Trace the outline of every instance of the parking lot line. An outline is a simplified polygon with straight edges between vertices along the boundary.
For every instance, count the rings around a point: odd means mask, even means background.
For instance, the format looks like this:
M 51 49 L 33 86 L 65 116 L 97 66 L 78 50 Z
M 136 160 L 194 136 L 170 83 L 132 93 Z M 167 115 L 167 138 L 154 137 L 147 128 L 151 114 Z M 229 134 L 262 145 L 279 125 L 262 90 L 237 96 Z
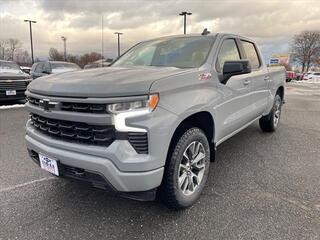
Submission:
M 58 179 L 55 177 L 46 177 L 48 178 L 43 178 L 39 179 L 24 183 L 15 185 L 13 186 L 1 189 L 0 188 L 0 193 L 8 192 L 14 190 L 18 189 L 19 188 L 34 184 L 35 183 L 46 181 L 48 181 L 54 179 Z

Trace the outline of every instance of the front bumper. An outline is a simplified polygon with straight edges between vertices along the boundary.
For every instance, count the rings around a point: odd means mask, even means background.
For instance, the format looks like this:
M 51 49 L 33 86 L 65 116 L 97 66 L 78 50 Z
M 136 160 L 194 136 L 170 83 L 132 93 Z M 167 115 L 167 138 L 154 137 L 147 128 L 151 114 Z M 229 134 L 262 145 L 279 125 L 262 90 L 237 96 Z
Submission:
M 37 154 L 40 153 L 50 156 L 58 160 L 59 164 L 70 166 L 83 169 L 87 171 L 97 173 L 105 178 L 106 180 L 115 191 L 122 192 L 137 192 L 151 190 L 159 186 L 162 180 L 163 172 L 164 168 L 162 167 L 152 170 L 140 172 L 128 172 L 120 171 L 113 163 L 110 159 L 92 155 L 89 153 L 85 154 L 76 151 L 72 148 L 66 149 L 54 147 L 56 139 L 50 144 L 48 144 L 48 138 L 45 142 L 40 141 L 41 137 L 42 137 L 40 132 L 37 138 L 37 133 L 31 133 L 27 125 L 27 134 L 25 137 L 27 147 L 29 151 Z M 124 148 L 126 148 L 125 144 L 121 141 L 117 141 Z M 83 146 L 84 150 L 87 148 Z M 116 142 L 112 143 L 116 145 Z M 34 160 L 34 156 L 31 156 Z M 125 149 L 123 149 L 124 153 Z
M 25 93 L 25 89 L 23 90 L 16 90 L 16 95 L 12 95 L 10 96 L 6 95 L 6 92 L 4 91 L 0 91 L 0 101 L 7 101 L 20 100 L 24 100 L 26 98 Z

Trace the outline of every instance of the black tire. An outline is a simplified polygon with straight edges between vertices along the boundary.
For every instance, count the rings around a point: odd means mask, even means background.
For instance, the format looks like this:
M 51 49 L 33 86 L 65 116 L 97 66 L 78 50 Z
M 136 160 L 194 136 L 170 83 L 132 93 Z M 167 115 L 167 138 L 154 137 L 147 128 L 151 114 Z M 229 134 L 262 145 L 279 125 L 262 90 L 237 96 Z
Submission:
M 274 132 L 277 128 L 279 124 L 281 113 L 282 104 L 282 100 L 278 93 L 276 94 L 273 106 L 269 114 L 261 118 L 260 117 L 259 124 L 261 129 L 265 132 Z
M 204 187 L 209 173 L 210 157 L 210 148 L 207 137 L 201 129 L 194 127 L 186 130 L 172 142 L 173 146 L 170 147 L 171 151 L 168 156 L 161 188 L 161 198 L 169 208 L 180 209 L 189 207 L 195 203 L 199 198 Z M 204 167 L 197 173 L 198 169 L 200 165 Z M 179 184 L 179 179 L 184 179 L 180 181 L 181 185 L 181 188 Z M 202 159 L 200 162 L 195 159 Z

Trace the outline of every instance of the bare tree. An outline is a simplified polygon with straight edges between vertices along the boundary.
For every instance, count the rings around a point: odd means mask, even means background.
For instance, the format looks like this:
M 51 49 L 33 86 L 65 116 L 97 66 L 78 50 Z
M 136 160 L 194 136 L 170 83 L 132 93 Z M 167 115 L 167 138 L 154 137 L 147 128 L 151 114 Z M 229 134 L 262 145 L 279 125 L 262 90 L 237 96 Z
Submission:
M 6 51 L 8 41 L 5 39 L 0 39 L 0 58 L 1 60 L 5 60 L 5 49 Z
M 54 48 L 50 48 L 49 53 L 49 59 L 53 61 L 64 61 L 64 57 L 63 53 L 59 52 L 58 50 Z
M 32 65 L 32 61 L 30 56 L 28 52 L 28 51 L 21 49 L 19 49 L 15 51 L 14 58 L 17 63 L 21 65 Z
M 102 55 L 99 53 L 93 52 L 82 55 L 76 55 L 68 54 L 66 59 L 68 62 L 72 62 L 77 64 L 78 65 L 83 68 L 86 64 L 102 59 Z M 49 52 L 49 59 L 53 61 L 64 61 L 64 54 L 56 49 L 55 48 L 51 48 Z
M 82 67 L 83 67 L 87 64 L 98 60 L 102 59 L 102 55 L 100 53 L 92 52 L 90 53 L 88 53 L 81 56 L 80 57 L 78 65 Z
M 295 36 L 294 35 L 293 41 L 291 45 L 291 49 L 293 57 L 293 60 L 296 61 L 302 65 L 302 71 L 308 71 L 311 65 L 316 63 L 316 62 L 320 55 L 320 32 L 318 31 L 305 31 Z
M 10 38 L 9 40 L 8 38 L 8 47 L 7 52 L 9 53 L 7 59 L 12 61 L 14 60 L 14 56 L 15 50 L 16 50 L 21 47 L 21 44 L 19 40 L 18 39 L 14 39 Z

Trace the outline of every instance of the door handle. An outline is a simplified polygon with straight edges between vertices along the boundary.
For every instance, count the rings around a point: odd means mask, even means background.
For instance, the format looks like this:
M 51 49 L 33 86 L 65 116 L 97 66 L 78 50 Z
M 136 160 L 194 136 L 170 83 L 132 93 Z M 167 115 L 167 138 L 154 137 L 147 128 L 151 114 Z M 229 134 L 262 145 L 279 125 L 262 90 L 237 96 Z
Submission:
M 264 79 L 266 81 L 270 80 L 270 77 L 269 76 L 265 76 Z
M 247 80 L 246 80 L 242 83 L 245 85 L 249 85 L 251 81 Z

